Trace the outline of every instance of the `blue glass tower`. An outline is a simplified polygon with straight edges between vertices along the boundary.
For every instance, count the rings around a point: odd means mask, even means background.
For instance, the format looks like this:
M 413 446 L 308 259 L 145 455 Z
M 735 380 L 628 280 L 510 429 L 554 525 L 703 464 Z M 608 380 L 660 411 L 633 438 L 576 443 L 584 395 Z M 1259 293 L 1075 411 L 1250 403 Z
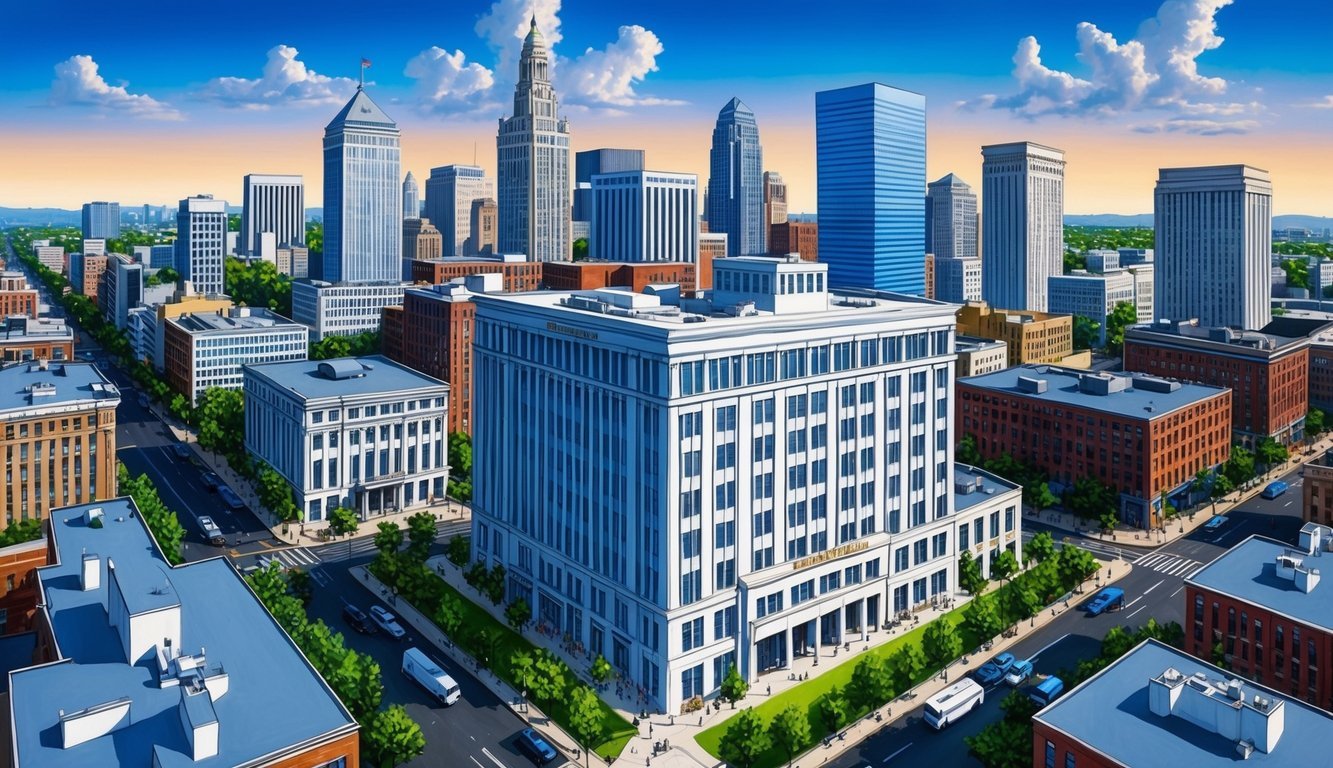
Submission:
M 710 173 L 707 191 L 707 218 L 710 232 L 727 234 L 727 256 L 763 254 L 767 252 L 767 223 L 764 219 L 762 150 L 754 113 L 738 99 L 733 98 L 720 111 L 713 135 L 710 153 Z
M 396 124 L 359 86 L 353 97 L 326 127 L 324 139 L 324 247 L 321 278 L 330 282 L 362 282 L 397 281 L 401 273 L 401 246 L 403 207 L 400 167 L 400 134 Z
M 830 285 L 880 289 L 920 295 L 924 293 L 925 162 L 926 134 L 925 97 L 876 82 L 816 93 L 817 181 L 820 261 L 828 263 Z

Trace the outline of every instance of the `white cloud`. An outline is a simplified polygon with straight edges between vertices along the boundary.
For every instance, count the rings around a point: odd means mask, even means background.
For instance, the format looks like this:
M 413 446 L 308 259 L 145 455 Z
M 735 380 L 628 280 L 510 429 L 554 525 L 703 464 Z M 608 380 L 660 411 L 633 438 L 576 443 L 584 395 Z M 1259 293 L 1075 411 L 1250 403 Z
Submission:
M 159 101 L 147 95 L 130 93 L 125 85 L 109 85 L 99 73 L 97 64 L 89 55 L 75 55 L 55 65 L 55 78 L 52 83 L 49 101 L 54 106 L 80 106 L 96 108 L 106 113 L 119 113 L 148 119 L 175 120 L 183 119 L 181 113 L 167 103 Z
M 478 63 L 467 63 L 465 54 L 459 49 L 451 53 L 433 45 L 410 60 L 404 70 L 404 74 L 416 81 L 416 91 L 423 108 L 430 110 L 447 110 L 476 105 L 477 101 L 489 94 L 494 84 L 493 72 Z
M 563 89 L 569 93 L 572 102 L 621 106 L 642 105 L 679 105 L 685 102 L 638 95 L 634 87 L 643 81 L 648 73 L 658 71 L 656 57 L 665 50 L 658 37 L 652 32 L 639 25 L 620 26 L 617 40 L 601 51 L 590 48 L 563 69 Z
M 1333 109 L 1333 95 L 1327 95 L 1320 99 L 1299 104 L 1297 106 L 1308 108 L 1323 109 Z
M 275 105 L 334 105 L 343 103 L 350 98 L 358 82 L 352 78 L 323 76 L 310 69 L 298 57 L 298 49 L 285 45 L 278 45 L 270 49 L 260 78 L 219 77 L 206 83 L 199 95 L 230 107 L 265 110 Z
M 1260 127 L 1260 121 L 1251 119 L 1224 121 L 1204 119 L 1173 118 L 1168 120 L 1140 124 L 1132 126 L 1132 130 L 1141 133 L 1167 133 L 1180 132 L 1207 136 L 1245 134 Z
M 561 0 L 495 0 L 488 11 L 479 18 L 474 27 L 475 31 L 487 44 L 495 56 L 494 71 L 499 92 L 508 94 L 518 77 L 518 64 L 523 42 L 534 18 L 548 48 L 551 52 L 562 41 L 561 22 L 558 15 L 561 7 Z M 557 62 L 552 61 L 552 72 Z
M 1216 14 L 1233 0 L 1164 0 L 1155 17 L 1143 21 L 1133 39 L 1123 42 L 1088 21 L 1077 25 L 1078 59 L 1090 72 L 1086 79 L 1069 72 L 1052 69 L 1041 63 L 1039 41 L 1030 36 L 1020 40 L 1015 54 L 1013 74 L 1019 91 L 1008 97 L 985 96 L 964 105 L 968 108 L 998 107 L 1029 118 L 1045 115 L 1109 116 L 1128 112 L 1159 111 L 1167 114 L 1162 120 L 1143 124 L 1162 127 L 1153 130 L 1189 131 L 1207 135 L 1252 130 L 1258 123 L 1253 117 L 1264 112 L 1257 100 L 1241 101 L 1226 98 L 1231 85 L 1223 78 L 1200 75 L 1197 60 L 1204 52 L 1218 48 L 1224 41 L 1216 32 Z M 1203 114 L 1215 118 L 1204 121 L 1180 118 Z M 1235 117 L 1229 121 L 1216 118 Z

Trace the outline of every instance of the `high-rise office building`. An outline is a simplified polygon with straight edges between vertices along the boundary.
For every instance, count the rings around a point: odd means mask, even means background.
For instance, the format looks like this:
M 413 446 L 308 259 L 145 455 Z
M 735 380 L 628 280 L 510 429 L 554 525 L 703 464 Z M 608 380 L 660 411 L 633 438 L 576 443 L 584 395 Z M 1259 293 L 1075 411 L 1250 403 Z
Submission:
M 927 252 L 935 254 L 936 258 L 972 258 L 977 256 L 977 198 L 971 187 L 955 175 L 951 173 L 938 180 L 929 184 L 926 203 L 929 222 Z
M 449 165 L 432 168 L 426 183 L 424 217 L 430 220 L 440 232 L 443 239 L 444 256 L 452 257 L 469 255 L 466 242 L 471 233 L 470 218 L 474 201 L 493 197 L 493 184 L 481 167 L 469 165 Z
M 983 298 L 993 306 L 1014 310 L 1047 311 L 1047 278 L 1063 274 L 1064 152 L 1028 141 L 1005 144 L 983 146 Z
M 767 248 L 768 224 L 764 217 L 763 164 L 762 149 L 754 113 L 737 98 L 733 98 L 720 110 L 712 136 L 707 202 L 707 218 L 711 232 L 728 234 L 728 256 L 766 254 Z
M 983 269 L 981 259 L 975 257 L 967 258 L 941 258 L 937 256 L 933 257 L 934 299 L 960 304 L 969 301 L 979 301 L 982 296 L 982 275 Z
M 84 238 L 101 239 L 109 239 L 118 238 L 120 233 L 120 204 L 116 202 L 102 202 L 83 203 L 82 210 L 82 232 Z
M 574 153 L 575 171 L 575 186 L 572 219 L 576 221 L 590 222 L 592 218 L 593 195 L 591 181 L 595 175 L 625 171 L 645 170 L 645 151 L 640 149 L 603 148 Z
M 324 247 L 321 278 L 334 283 L 397 281 L 401 271 L 402 206 L 400 164 L 400 133 L 396 124 L 359 86 L 354 96 L 326 127 L 324 139 Z
M 494 199 L 488 197 L 473 200 L 471 205 L 469 234 L 464 251 L 466 256 L 489 256 L 495 253 L 498 228 L 498 208 Z
M 820 261 L 829 264 L 829 278 L 834 286 L 866 287 L 920 295 L 924 293 L 923 249 L 926 127 L 925 97 L 876 82 L 816 93 L 817 170 Z
M 272 233 L 274 246 L 289 245 L 305 245 L 305 225 L 303 177 L 299 175 L 271 175 L 249 174 L 244 177 L 243 207 L 241 227 L 240 255 L 258 257 L 272 261 L 276 256 L 272 253 L 265 253 L 263 233 Z
M 402 281 L 412 281 L 412 264 L 413 260 L 437 259 L 442 257 L 443 238 L 438 229 L 427 218 L 410 218 L 403 221 Z
M 512 116 L 501 119 L 497 136 L 498 177 L 499 250 L 504 253 L 524 253 L 532 261 L 565 261 L 571 258 L 569 126 L 567 121 L 558 115 L 558 102 L 549 77 L 550 67 L 547 47 L 534 18 L 522 48 Z
M 1269 269 L 1272 244 L 1272 187 L 1269 172 L 1244 165 L 1160 169 L 1155 191 L 1154 217 L 1155 239 L 1155 317 L 1178 321 L 1196 319 L 1204 326 L 1227 326 L 1258 331 L 1271 321 Z
M 763 174 L 763 194 L 764 216 L 766 222 L 769 226 L 786 223 L 788 214 L 787 195 L 787 187 L 780 173 L 766 170 Z
M 199 195 L 180 200 L 177 215 L 177 232 L 175 265 L 182 278 L 192 282 L 196 291 L 203 294 L 222 294 L 224 286 L 224 267 L 228 218 L 226 201 L 215 199 L 210 195 Z
M 404 179 L 402 192 L 403 196 L 403 215 L 405 220 L 421 218 L 421 211 L 419 189 L 413 173 L 409 171 Z
M 698 253 L 697 176 L 690 174 L 640 170 L 595 175 L 591 181 L 594 198 L 589 243 L 590 258 L 610 261 L 638 262 L 645 261 L 694 262 Z

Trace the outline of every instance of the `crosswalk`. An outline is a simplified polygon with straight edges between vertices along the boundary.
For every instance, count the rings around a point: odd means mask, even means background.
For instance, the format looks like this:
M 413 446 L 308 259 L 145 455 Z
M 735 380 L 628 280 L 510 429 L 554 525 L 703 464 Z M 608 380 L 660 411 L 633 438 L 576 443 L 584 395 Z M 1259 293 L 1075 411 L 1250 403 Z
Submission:
M 1138 557 L 1133 562 L 1136 567 L 1145 567 L 1168 576 L 1178 576 L 1186 579 L 1195 572 L 1203 564 L 1199 561 L 1169 553 L 1157 552 Z
M 272 551 L 263 556 L 267 558 L 276 559 L 284 568 L 311 568 L 320 564 L 322 560 L 319 556 L 310 550 L 302 547 L 296 547 Z

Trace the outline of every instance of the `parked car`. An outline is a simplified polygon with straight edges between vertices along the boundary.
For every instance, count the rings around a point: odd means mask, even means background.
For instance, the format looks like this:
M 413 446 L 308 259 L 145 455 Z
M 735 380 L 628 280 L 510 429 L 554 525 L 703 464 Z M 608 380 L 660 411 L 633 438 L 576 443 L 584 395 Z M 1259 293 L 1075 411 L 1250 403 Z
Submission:
M 216 546 L 225 546 L 226 540 L 221 530 L 216 524 L 210 516 L 200 516 L 199 522 L 203 532 L 203 537 L 207 542 Z
M 356 606 L 349 603 L 345 603 L 342 610 L 342 615 L 347 624 L 356 631 L 363 634 L 375 634 L 375 626 L 370 620 L 366 613 Z
M 1013 666 L 1015 659 L 1012 654 L 1006 652 L 998 655 L 981 666 L 975 674 L 976 680 L 984 685 L 992 685 L 1000 682 Z
M 1087 605 L 1086 609 L 1089 615 L 1096 616 L 1104 612 L 1119 610 L 1124 607 L 1124 590 L 1118 587 L 1106 587 L 1096 594 Z
M 376 605 L 369 609 L 370 615 L 375 624 L 387 634 L 394 639 L 400 639 L 404 637 L 406 633 L 402 626 L 397 621 L 396 616 L 381 606 Z
M 1064 685 L 1062 680 L 1055 676 L 1050 676 L 1028 689 L 1028 697 L 1040 708 L 1046 706 L 1056 699 L 1063 691 Z
M 193 455 L 189 447 L 183 443 L 174 443 L 172 448 L 175 458 L 182 461 L 188 461 Z
M 1212 536 L 1217 535 L 1228 522 L 1228 518 L 1222 515 L 1215 515 L 1204 524 L 1203 529 L 1205 535 Z
M 206 488 L 211 491 L 217 491 L 222 484 L 221 478 L 215 472 L 205 472 L 201 477 L 203 483 Z
M 558 755 L 552 746 L 539 734 L 529 727 L 523 730 L 516 739 L 516 747 L 538 765 L 543 765 L 555 759 Z
M 241 510 L 245 505 L 242 499 L 231 489 L 225 485 L 219 485 L 217 489 L 219 496 L 227 506 L 233 510 Z
M 1004 676 L 1004 682 L 1011 687 L 1019 687 L 1029 679 L 1033 673 L 1033 666 L 1030 661 L 1024 660 L 1020 660 L 1014 662 L 1008 673 Z

